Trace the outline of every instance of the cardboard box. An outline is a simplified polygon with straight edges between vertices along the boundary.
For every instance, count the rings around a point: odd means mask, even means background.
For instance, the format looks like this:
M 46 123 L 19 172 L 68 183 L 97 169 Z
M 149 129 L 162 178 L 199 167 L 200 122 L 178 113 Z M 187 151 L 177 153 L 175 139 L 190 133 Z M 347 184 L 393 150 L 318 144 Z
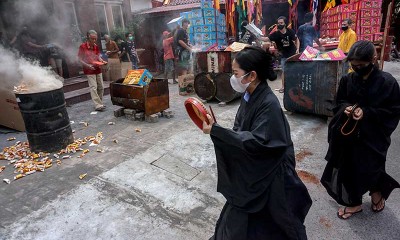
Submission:
M 216 34 L 215 32 L 211 32 L 209 33 L 196 33 L 194 37 L 195 39 L 208 40 L 215 40 L 216 38 Z
M 213 8 L 213 1 L 203 1 L 205 0 L 201 1 L 201 8 Z
M 206 17 L 210 17 L 219 16 L 219 11 L 214 9 L 215 8 L 204 8 L 203 11 L 203 16 Z
M 204 23 L 207 24 L 215 24 L 215 17 L 204 17 Z
M 372 18 L 361 18 L 360 21 L 360 25 L 363 26 L 367 27 L 368 26 L 372 26 Z
M 131 62 L 120 62 L 117 58 L 117 60 L 112 59 L 114 60 L 109 60 L 110 70 L 109 69 L 110 75 L 110 81 L 114 82 L 119 79 L 124 78 L 127 74 L 129 70 L 131 70 L 132 67 Z
M 373 17 L 375 18 L 371 18 L 371 26 L 381 26 L 381 17 Z
M 380 0 L 363 0 L 359 2 L 360 9 L 364 9 L 365 8 L 367 9 L 376 8 L 380 9 L 382 4 L 382 1 Z
M 186 96 L 184 95 L 188 95 L 194 93 L 194 75 L 192 74 L 188 74 L 179 76 L 178 77 L 179 95 Z
M 139 69 L 135 70 L 129 70 L 123 82 L 123 84 L 128 85 L 136 85 L 145 86 L 149 84 L 153 77 L 152 76 L 150 72 L 146 69 Z
M 354 8 L 353 4 L 343 4 L 338 7 L 341 7 L 340 12 L 345 12 L 354 10 Z
M 360 16 L 361 18 L 376 17 L 380 17 L 381 13 L 381 10 L 379 9 L 361 9 L 361 16 Z
M 194 18 L 201 18 L 203 17 L 203 13 L 202 9 L 195 9 L 191 11 L 191 17 Z
M 373 29 L 369 26 L 362 26 L 361 25 L 360 30 L 361 35 L 368 35 L 373 33 L 372 30 Z
M 0 125 L 20 131 L 25 131 L 25 124 L 20 111 L 18 105 L 15 95 L 12 91 L 8 91 L 3 89 L 0 89 L 0 113 L 1 111 L 0 118 Z
M 384 33 L 383 32 L 379 32 L 379 33 L 372 34 L 375 36 L 373 37 L 374 39 L 372 40 L 377 41 L 383 41 Z
M 103 81 L 110 81 L 110 71 L 109 71 L 110 69 L 109 64 L 105 64 L 107 65 L 103 65 L 102 68 L 101 66 L 102 72 Z
M 359 38 L 359 40 L 373 41 L 374 40 L 373 37 L 375 35 L 371 34 L 364 34 L 366 35 L 361 35 Z
M 190 19 L 191 24 L 193 27 L 201 25 L 204 25 L 204 19 L 202 18 L 194 18 Z

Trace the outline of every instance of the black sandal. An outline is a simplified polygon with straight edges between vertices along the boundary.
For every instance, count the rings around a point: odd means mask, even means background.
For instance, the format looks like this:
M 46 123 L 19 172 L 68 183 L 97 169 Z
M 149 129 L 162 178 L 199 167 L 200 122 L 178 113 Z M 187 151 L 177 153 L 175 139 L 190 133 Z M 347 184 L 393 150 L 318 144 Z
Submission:
M 353 212 L 348 212 L 346 211 L 347 207 L 345 207 L 343 211 L 343 214 L 340 215 L 338 211 L 337 214 L 338 218 L 343 219 L 341 220 L 346 220 L 350 218 L 354 215 L 363 211 L 362 207 L 360 210 Z M 345 218 L 345 217 L 342 216 L 350 214 L 349 216 Z
M 383 211 L 385 207 L 385 203 L 386 201 L 382 196 L 379 201 L 377 203 L 373 202 L 372 198 L 371 201 L 371 210 L 376 213 Z M 377 209 L 378 205 L 383 201 L 383 207 L 381 209 Z M 373 208 L 375 207 L 376 209 Z

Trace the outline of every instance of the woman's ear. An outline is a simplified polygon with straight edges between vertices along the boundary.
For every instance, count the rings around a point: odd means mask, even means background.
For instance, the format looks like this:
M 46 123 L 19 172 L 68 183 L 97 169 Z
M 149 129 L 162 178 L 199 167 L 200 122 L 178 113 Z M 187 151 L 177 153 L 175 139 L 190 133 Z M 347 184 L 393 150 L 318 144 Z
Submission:
M 255 71 L 251 71 L 249 75 L 251 76 L 249 76 L 250 78 L 250 82 L 253 82 L 256 78 L 257 80 L 257 73 Z

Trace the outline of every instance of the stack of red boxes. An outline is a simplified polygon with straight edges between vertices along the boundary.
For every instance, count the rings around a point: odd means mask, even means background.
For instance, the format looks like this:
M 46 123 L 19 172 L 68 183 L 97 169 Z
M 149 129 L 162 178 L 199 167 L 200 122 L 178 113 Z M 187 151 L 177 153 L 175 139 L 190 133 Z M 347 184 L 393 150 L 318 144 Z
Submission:
M 347 4 L 343 4 L 336 7 L 328 10 L 322 13 L 321 20 L 321 36 L 325 36 L 333 38 L 338 38 L 341 33 L 341 29 L 340 31 L 342 20 L 349 19 L 353 20 L 353 24 L 352 28 L 357 32 L 358 40 L 362 40 L 377 41 L 382 40 L 384 33 L 380 32 L 381 20 L 381 10 L 382 0 L 360 0 Z
M 358 40 L 379 41 L 383 39 L 383 33 L 380 31 L 382 19 L 381 8 L 382 4 L 382 0 L 363 0 L 358 3 L 359 11 L 360 13 L 359 28 L 356 28 L 356 32 L 358 36 Z

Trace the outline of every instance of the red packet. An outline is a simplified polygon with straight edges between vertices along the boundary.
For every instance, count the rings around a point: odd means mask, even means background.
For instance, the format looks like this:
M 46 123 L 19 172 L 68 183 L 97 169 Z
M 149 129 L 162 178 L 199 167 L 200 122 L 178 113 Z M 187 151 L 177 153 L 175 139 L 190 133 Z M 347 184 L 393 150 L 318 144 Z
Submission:
M 300 56 L 299 59 L 303 61 L 313 61 L 313 59 L 317 57 L 320 52 L 318 49 L 313 48 L 309 46 L 307 46 L 307 47 Z

